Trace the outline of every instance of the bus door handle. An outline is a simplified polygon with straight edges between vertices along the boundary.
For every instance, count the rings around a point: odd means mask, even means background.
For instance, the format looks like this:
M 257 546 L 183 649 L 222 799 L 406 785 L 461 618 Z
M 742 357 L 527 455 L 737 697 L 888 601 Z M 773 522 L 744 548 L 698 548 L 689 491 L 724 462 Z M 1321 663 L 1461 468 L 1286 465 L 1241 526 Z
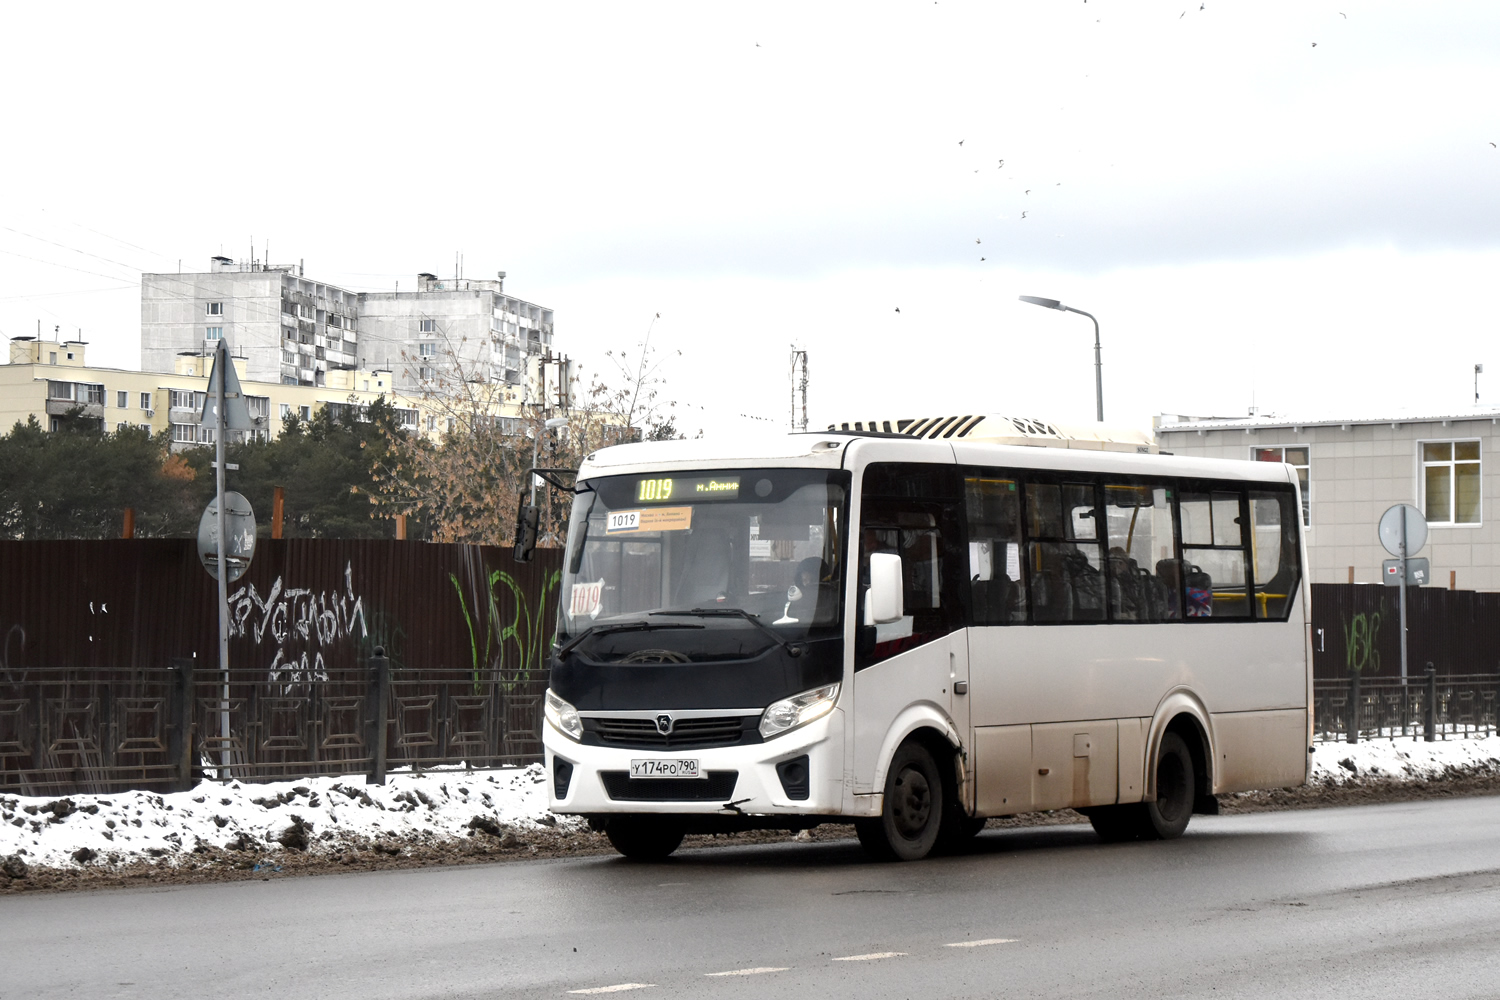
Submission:
M 957 695 L 966 695 L 970 686 L 967 681 L 959 680 L 954 682 L 953 687 L 954 693 Z

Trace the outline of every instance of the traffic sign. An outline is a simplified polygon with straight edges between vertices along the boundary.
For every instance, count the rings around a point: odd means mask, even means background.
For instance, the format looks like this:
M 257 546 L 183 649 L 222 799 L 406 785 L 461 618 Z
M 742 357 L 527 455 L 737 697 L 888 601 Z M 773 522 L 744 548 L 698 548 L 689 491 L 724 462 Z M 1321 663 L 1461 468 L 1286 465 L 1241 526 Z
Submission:
M 214 426 L 217 419 L 217 401 L 216 390 L 219 378 L 223 378 L 225 427 L 230 430 L 250 431 L 254 428 L 233 361 L 222 341 L 216 352 L 200 417 L 203 426 Z
M 1424 516 L 1417 508 L 1408 504 L 1398 504 L 1389 508 L 1380 519 L 1378 533 L 1383 546 L 1391 555 L 1399 557 L 1403 555 L 1410 557 L 1421 550 L 1425 545 L 1428 535 L 1428 526 Z M 1404 518 L 1405 552 L 1401 549 L 1403 540 L 1403 520 Z
M 235 582 L 247 571 L 254 553 L 256 536 L 255 517 L 250 503 L 240 494 L 231 491 L 225 493 L 225 561 L 228 567 L 227 582 Z M 201 562 L 213 578 L 218 579 L 217 501 L 211 500 L 201 517 L 198 532 L 198 551 Z
M 1406 578 L 1408 586 L 1424 586 L 1430 582 L 1430 568 L 1429 559 L 1425 558 L 1407 558 Z M 1400 586 L 1402 577 L 1402 559 L 1388 559 L 1383 562 L 1383 582 L 1388 586 Z

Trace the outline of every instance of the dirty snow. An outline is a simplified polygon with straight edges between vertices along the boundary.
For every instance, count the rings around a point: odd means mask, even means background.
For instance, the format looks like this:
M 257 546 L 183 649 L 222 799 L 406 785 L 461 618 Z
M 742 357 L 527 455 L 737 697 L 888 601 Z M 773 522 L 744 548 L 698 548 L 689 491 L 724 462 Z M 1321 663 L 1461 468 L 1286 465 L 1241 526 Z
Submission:
M 1500 770 L 1500 735 L 1481 738 L 1442 740 L 1429 743 L 1420 738 L 1374 739 L 1351 745 L 1346 743 L 1315 743 L 1312 778 L 1314 782 L 1340 784 L 1381 779 L 1399 782 L 1432 780 L 1451 776 L 1453 770 Z
M 540 765 L 494 771 L 440 770 L 390 773 L 386 786 L 367 785 L 363 775 L 309 778 L 272 783 L 204 782 L 191 792 L 163 794 L 136 791 L 91 795 L 29 797 L 0 793 L 0 859 L 17 857 L 29 865 L 60 868 L 78 864 L 119 865 L 152 858 L 167 863 L 193 856 L 194 849 L 252 847 L 266 851 L 333 846 L 352 841 L 381 841 L 394 844 L 453 840 L 479 834 L 502 839 L 542 827 L 578 829 L 584 824 L 575 817 L 554 817 L 547 812 L 546 773 Z M 1427 743 L 1417 738 L 1381 739 L 1356 744 L 1318 743 L 1313 754 L 1314 784 L 1428 781 L 1475 769 L 1500 771 L 1500 736 Z
M 190 792 L 164 793 L 133 791 L 91 795 L 32 797 L 0 794 L 0 857 L 20 856 L 27 864 L 54 867 L 83 863 L 121 864 L 148 858 L 188 857 L 197 847 L 232 848 L 254 844 L 258 849 L 311 846 L 355 840 L 433 841 L 467 837 L 473 829 L 498 837 L 543 826 L 581 826 L 580 821 L 547 813 L 546 773 L 540 765 L 494 771 L 446 770 L 390 773 L 386 786 L 366 785 L 364 775 L 308 778 L 271 783 L 205 782 Z

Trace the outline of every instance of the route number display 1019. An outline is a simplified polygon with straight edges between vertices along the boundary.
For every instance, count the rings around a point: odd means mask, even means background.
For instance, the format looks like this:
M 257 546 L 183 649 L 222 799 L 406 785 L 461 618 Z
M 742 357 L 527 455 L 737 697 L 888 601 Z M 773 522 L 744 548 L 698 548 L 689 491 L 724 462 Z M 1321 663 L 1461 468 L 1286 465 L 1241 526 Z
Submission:
M 656 503 L 672 501 L 726 499 L 737 499 L 740 480 L 738 476 L 721 477 L 681 478 L 662 477 L 638 480 L 635 503 Z

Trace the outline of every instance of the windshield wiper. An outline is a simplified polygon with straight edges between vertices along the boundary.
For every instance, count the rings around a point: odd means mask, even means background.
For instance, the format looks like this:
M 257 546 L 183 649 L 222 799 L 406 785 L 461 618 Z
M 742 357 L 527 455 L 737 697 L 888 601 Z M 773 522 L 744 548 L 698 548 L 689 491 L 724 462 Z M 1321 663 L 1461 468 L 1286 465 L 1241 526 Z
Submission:
M 691 616 L 707 618 L 720 617 L 735 617 L 744 619 L 765 633 L 777 644 L 787 650 L 788 654 L 795 657 L 801 655 L 803 648 L 802 644 L 790 642 L 770 627 L 760 620 L 759 616 L 740 608 L 693 608 L 684 610 L 661 610 L 648 612 L 652 615 L 671 616 Z
M 611 625 L 592 626 L 574 636 L 557 649 L 556 655 L 558 659 L 562 659 L 587 636 L 598 636 L 634 631 L 646 631 L 666 629 L 701 629 L 705 627 L 700 625 L 668 623 L 637 622 Z

